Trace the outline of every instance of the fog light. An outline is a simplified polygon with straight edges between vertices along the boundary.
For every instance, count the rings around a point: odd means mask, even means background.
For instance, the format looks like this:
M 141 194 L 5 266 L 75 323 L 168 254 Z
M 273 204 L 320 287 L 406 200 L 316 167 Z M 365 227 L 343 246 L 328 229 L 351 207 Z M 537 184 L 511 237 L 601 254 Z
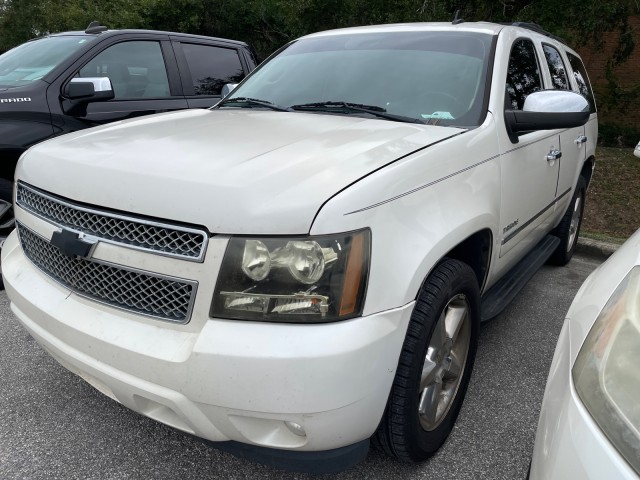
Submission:
M 298 436 L 302 437 L 306 437 L 306 433 L 303 427 L 300 425 L 294 422 L 289 421 L 285 421 L 284 423 L 291 432 Z

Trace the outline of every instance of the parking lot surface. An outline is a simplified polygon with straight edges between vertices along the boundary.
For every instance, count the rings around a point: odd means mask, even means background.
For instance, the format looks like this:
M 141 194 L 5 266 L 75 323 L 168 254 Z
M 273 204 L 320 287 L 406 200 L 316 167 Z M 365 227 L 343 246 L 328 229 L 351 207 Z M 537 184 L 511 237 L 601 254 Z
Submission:
M 291 479 L 312 477 L 272 469 L 208 447 L 192 437 L 134 413 L 99 393 L 79 378 L 62 368 L 32 340 L 11 313 L 6 295 L 3 291 L 0 295 L 0 479 L 241 479 L 248 478 Z M 467 395 L 455 428 L 443 448 L 428 462 L 417 465 L 401 464 L 372 449 L 364 462 L 353 469 L 333 477 L 342 479 L 391 478 L 414 479 L 525 479 L 532 450 L 539 410 L 550 364 L 564 316 L 581 283 L 600 261 L 577 255 L 566 268 L 543 267 L 508 308 L 499 316 L 482 326 L 477 360 Z

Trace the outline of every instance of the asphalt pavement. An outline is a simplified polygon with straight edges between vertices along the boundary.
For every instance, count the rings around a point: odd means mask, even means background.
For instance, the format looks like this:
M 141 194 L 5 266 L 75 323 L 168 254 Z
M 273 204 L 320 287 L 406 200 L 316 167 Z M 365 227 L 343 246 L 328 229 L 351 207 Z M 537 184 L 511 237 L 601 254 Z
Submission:
M 99 393 L 83 381 L 60 366 L 32 340 L 10 311 L 6 293 L 0 294 L 0 479 L 65 479 L 300 479 L 312 477 L 273 469 L 209 448 L 190 436 L 138 415 Z M 531 455 L 539 411 L 549 368 L 564 316 L 581 283 L 601 261 L 595 257 L 577 255 L 566 268 L 544 266 L 502 314 L 482 326 L 477 360 L 465 402 L 451 437 L 432 459 L 420 465 L 401 464 L 372 449 L 365 461 L 353 469 L 331 478 L 349 479 L 524 479 Z

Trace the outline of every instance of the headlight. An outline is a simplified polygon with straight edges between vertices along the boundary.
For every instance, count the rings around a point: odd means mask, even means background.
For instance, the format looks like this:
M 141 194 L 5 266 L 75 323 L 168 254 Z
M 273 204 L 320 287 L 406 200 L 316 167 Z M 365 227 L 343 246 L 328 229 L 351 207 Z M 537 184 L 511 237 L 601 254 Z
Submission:
M 640 267 L 635 267 L 618 287 L 598 317 L 587 337 L 579 353 L 573 368 L 573 378 L 576 390 L 585 406 L 603 432 L 633 468 L 640 474 L 640 275 Z
M 230 240 L 223 260 L 212 303 L 211 316 L 221 318 L 277 322 L 308 323 L 331 322 L 355 317 L 361 315 L 369 268 L 370 230 L 363 230 L 346 234 L 327 236 L 292 238 L 250 238 L 234 237 Z

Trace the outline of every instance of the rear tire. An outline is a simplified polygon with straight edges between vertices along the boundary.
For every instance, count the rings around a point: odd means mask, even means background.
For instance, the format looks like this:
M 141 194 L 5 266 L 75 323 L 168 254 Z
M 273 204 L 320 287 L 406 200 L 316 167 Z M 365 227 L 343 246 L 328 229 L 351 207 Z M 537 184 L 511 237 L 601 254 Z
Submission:
M 574 253 L 577 244 L 583 216 L 585 195 L 586 191 L 586 182 L 583 176 L 579 176 L 573 198 L 559 225 L 551 233 L 560 239 L 560 243 L 549 259 L 550 264 L 561 266 L 566 265 L 571 259 Z
M 475 357 L 480 321 L 480 297 L 478 283 L 474 271 L 466 264 L 454 259 L 444 259 L 433 271 L 421 289 L 409 324 L 387 406 L 373 441 L 389 455 L 408 462 L 418 462 L 427 459 L 437 451 L 451 432 L 465 396 Z

